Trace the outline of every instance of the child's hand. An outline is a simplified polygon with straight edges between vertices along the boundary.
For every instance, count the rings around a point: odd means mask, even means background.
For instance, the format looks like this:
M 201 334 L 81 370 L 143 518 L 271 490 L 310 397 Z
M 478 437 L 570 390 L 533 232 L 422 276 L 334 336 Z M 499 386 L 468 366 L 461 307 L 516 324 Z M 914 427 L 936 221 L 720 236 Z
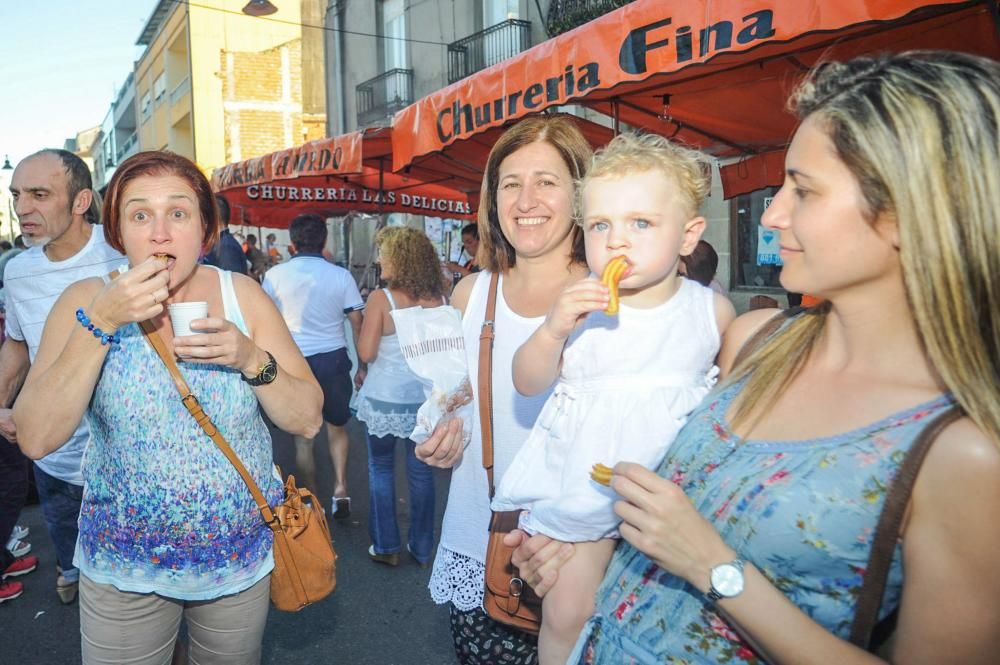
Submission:
M 603 310 L 608 304 L 610 296 L 608 288 L 596 278 L 591 277 L 573 283 L 560 294 L 546 317 L 543 327 L 550 336 L 560 341 L 567 339 L 574 329 L 587 314 L 594 311 Z

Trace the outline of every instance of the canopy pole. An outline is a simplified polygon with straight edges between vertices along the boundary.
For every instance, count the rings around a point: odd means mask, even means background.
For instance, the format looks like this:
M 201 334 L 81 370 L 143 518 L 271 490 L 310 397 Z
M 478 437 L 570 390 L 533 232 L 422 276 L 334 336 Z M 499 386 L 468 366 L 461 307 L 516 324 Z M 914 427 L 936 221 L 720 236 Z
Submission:
M 998 10 L 998 6 L 995 0 L 984 0 L 992 16 L 996 33 L 999 38 L 1000 36 L 1000 10 Z
M 384 188 L 384 156 L 379 158 L 379 186 L 378 209 L 379 216 L 381 215 L 383 210 Z

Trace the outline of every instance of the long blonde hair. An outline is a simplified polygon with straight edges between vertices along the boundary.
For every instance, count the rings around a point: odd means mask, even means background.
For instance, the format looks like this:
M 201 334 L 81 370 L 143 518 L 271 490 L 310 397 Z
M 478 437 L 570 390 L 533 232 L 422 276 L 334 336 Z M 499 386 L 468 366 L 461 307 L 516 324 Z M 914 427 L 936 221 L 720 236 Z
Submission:
M 858 58 L 844 63 L 828 62 L 817 66 L 793 94 L 789 105 L 801 119 L 814 115 L 821 119 L 838 155 L 856 177 L 864 197 L 866 217 L 873 221 L 882 213 L 894 216 L 898 224 L 905 291 L 925 352 L 942 382 L 977 426 L 1000 445 L 1000 232 L 1000 63 L 971 55 L 948 52 L 915 51 L 875 58 Z M 764 411 L 767 403 L 781 393 L 802 366 L 822 332 L 830 308 L 828 304 L 802 315 L 736 367 L 725 385 L 748 379 L 735 405 L 734 423 L 744 424 Z

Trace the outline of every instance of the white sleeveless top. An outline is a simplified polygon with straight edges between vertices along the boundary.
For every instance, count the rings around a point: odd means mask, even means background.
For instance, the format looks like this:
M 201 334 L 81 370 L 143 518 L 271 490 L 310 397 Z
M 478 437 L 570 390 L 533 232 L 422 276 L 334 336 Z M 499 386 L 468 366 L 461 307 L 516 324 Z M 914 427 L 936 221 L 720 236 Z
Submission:
M 475 395 L 472 437 L 460 463 L 453 470 L 440 541 L 429 584 L 432 599 L 439 604 L 452 602 L 458 610 L 469 611 L 482 606 L 485 569 L 484 564 L 490 514 L 487 478 L 482 462 L 482 445 L 479 421 L 478 366 L 480 329 L 484 320 L 491 273 L 484 271 L 478 274 L 463 316 L 463 327 L 470 379 Z M 518 315 L 509 308 L 503 297 L 503 276 L 499 280 L 495 318 L 496 333 L 493 352 L 493 407 L 495 483 L 500 482 L 518 450 L 527 438 L 551 391 L 527 398 L 513 388 L 512 363 L 514 353 L 544 321 L 544 316 L 528 318 Z
M 581 542 L 616 536 L 620 521 L 612 507 L 618 496 L 614 491 L 589 480 L 592 464 L 601 463 L 611 467 L 621 461 L 630 461 L 652 469 L 658 465 L 689 414 L 698 405 L 714 383 L 717 371 L 713 364 L 721 343 L 714 310 L 714 291 L 686 278 L 671 299 L 651 309 L 637 309 L 623 304 L 617 317 L 594 311 L 573 331 L 563 351 L 561 372 L 553 394 L 502 482 L 498 483 L 492 509 L 499 511 L 527 509 L 520 522 L 529 533 L 542 533 L 565 542 Z
M 403 355 L 396 334 L 381 336 L 377 356 L 368 369 L 368 373 L 358 395 L 357 419 L 366 424 L 369 434 L 375 437 L 394 436 L 408 439 L 416 425 L 416 412 L 425 399 L 423 385 L 409 368 Z M 392 310 L 397 308 L 389 289 L 383 289 Z

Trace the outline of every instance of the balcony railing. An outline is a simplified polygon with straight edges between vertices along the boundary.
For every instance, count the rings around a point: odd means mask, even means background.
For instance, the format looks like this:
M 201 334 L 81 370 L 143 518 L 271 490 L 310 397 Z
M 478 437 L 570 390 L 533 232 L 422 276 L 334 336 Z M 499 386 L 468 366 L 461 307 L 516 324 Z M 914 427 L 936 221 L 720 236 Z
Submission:
M 185 77 L 181 82 L 177 84 L 170 93 L 169 97 L 171 106 L 175 105 L 184 95 L 190 91 L 190 77 Z
M 359 127 L 364 127 L 385 119 L 413 102 L 413 70 L 396 68 L 383 73 L 356 86 L 357 115 Z
M 546 29 L 549 36 L 553 37 L 573 29 L 581 25 L 632 2 L 634 0 L 550 0 L 546 22 Z
M 138 138 L 138 134 L 133 132 L 129 137 L 117 150 L 115 164 L 119 163 L 132 154 L 130 150 L 135 149 Z
M 490 27 L 448 45 L 448 82 L 453 83 L 474 73 L 505 60 L 531 47 L 531 21 L 516 19 L 509 19 L 503 22 Z

